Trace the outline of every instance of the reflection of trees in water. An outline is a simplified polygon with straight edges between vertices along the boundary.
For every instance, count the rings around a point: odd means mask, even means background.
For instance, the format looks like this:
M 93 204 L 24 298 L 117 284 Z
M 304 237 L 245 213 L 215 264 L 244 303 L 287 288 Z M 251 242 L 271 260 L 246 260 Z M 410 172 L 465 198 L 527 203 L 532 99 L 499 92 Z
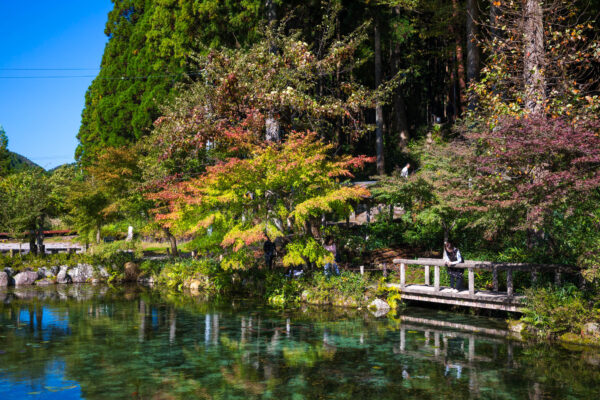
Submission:
M 256 307 L 242 302 L 221 307 L 189 298 L 161 296 L 157 291 L 113 289 L 103 292 L 81 288 L 76 291 L 47 297 L 42 301 L 35 297 L 11 297 L 10 304 L 0 305 L 0 332 L 4 354 L 0 355 L 3 372 L 14 380 L 43 380 L 49 365 L 55 359 L 64 359 L 67 379 L 78 380 L 85 398 L 159 397 L 180 398 L 248 398 L 266 396 L 286 399 L 295 394 L 311 398 L 327 393 L 341 397 L 416 398 L 439 397 L 465 398 L 474 397 L 493 397 L 502 398 L 551 396 L 559 398 L 574 394 L 585 398 L 600 381 L 598 368 L 590 368 L 592 353 L 573 356 L 557 347 L 543 346 L 526 346 L 489 335 L 389 320 L 377 320 L 365 314 L 344 310 L 336 315 L 323 308 L 309 308 L 286 312 Z M 69 322 L 65 330 L 54 327 L 47 311 Z M 18 321 L 22 313 L 22 309 L 27 321 Z

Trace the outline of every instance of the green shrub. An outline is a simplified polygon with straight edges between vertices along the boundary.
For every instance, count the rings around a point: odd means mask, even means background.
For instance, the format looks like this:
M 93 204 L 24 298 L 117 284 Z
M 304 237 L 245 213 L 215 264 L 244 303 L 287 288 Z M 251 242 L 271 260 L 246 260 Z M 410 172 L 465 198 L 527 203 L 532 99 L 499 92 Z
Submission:
M 522 320 L 537 329 L 543 335 L 556 335 L 567 332 L 579 333 L 586 322 L 593 321 L 600 321 L 600 298 L 584 292 L 573 285 L 569 284 L 559 288 L 549 286 L 526 290 L 527 302 Z

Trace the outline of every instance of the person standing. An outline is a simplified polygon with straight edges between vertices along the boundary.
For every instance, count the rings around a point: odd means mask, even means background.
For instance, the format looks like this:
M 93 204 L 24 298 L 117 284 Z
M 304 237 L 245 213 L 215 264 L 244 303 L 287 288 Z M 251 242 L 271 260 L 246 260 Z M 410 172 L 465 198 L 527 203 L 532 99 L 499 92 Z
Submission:
M 444 251 L 443 258 L 449 275 L 451 288 L 458 291 L 462 290 L 463 286 L 463 282 L 464 276 L 463 270 L 459 268 L 453 268 L 452 266 L 463 262 L 462 257 L 458 248 L 454 247 L 450 242 L 446 242 L 444 247 Z
M 337 248 L 334 242 L 333 238 L 329 238 L 324 246 L 324 249 L 330 252 L 333 256 L 333 262 L 326 263 L 324 267 L 324 272 L 327 277 L 332 273 L 337 276 L 340 276 L 339 268 L 336 262 L 337 258 Z
M 410 163 L 407 163 L 403 168 L 401 171 L 400 176 L 403 178 L 408 178 L 410 167 Z
M 266 267 L 270 270 L 272 269 L 272 266 L 275 255 L 275 246 L 274 244 L 266 234 L 266 240 L 263 246 Z

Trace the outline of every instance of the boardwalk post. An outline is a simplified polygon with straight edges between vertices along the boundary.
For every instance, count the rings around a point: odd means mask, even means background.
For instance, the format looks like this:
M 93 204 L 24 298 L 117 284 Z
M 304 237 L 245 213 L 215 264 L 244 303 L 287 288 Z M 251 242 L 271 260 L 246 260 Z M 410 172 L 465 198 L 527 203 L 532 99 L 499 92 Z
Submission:
M 475 356 L 475 339 L 473 335 L 470 335 L 468 339 L 468 359 L 471 363 L 474 360 Z
M 400 351 L 403 352 L 405 351 L 406 336 L 406 332 L 405 328 L 401 328 L 400 333 Z
M 364 275 L 364 265 L 362 265 L 358 268 L 360 268 L 360 274 L 363 275 Z
M 507 296 L 512 297 L 514 292 L 513 281 L 513 270 L 509 268 L 508 270 L 507 268 Z
M 401 263 L 400 266 L 400 285 L 402 289 L 405 287 L 405 280 L 406 282 L 405 272 L 406 268 L 404 263 Z
M 430 268 L 427 264 L 425 267 L 424 265 L 424 280 L 425 280 L 424 284 L 428 286 L 430 285 Z
M 386 263 L 383 263 L 383 276 L 386 277 L 388 276 L 387 265 Z
M 469 284 L 468 282 L 469 288 L 469 295 L 473 296 L 475 294 L 474 287 L 474 270 L 471 266 L 468 270 L 468 278 Z
M 497 292 L 499 291 L 498 274 L 498 269 L 495 265 L 493 268 L 493 289 L 496 293 Z
M 434 265 L 434 289 L 437 293 L 440 289 L 440 268 L 437 264 L 435 267 Z
M 561 272 L 560 267 L 556 269 L 555 274 L 555 285 L 558 286 L 561 284 Z

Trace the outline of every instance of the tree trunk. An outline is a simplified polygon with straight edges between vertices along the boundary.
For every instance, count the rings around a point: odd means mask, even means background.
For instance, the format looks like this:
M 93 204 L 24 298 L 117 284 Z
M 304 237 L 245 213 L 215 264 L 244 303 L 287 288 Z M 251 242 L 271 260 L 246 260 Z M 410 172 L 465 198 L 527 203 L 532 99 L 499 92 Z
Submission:
M 276 13 L 275 6 L 272 0 L 265 0 L 265 5 L 267 17 L 269 24 L 275 21 L 276 19 Z
M 35 230 L 33 230 L 29 232 L 29 238 L 28 236 L 29 242 L 29 249 L 30 254 L 37 255 L 38 253 L 36 243 L 36 239 Z
M 385 174 L 384 158 L 383 117 L 383 108 L 381 102 L 377 99 L 376 110 L 376 160 L 377 172 L 380 176 Z M 380 86 L 382 79 L 381 41 L 379 22 L 377 18 L 376 18 L 374 26 L 375 56 L 375 83 L 376 87 Z
M 477 26 L 478 10 L 478 4 L 477 0 L 467 0 L 467 21 L 466 25 L 467 33 L 467 82 L 471 83 L 477 79 L 479 75 L 479 65 L 480 59 L 479 48 L 477 42 L 477 36 L 478 30 Z
M 398 142 L 397 146 L 400 151 L 405 148 L 410 137 L 408 126 L 408 121 L 406 113 L 406 107 L 404 99 L 401 92 L 400 87 L 398 87 L 395 92 L 393 98 L 393 104 L 395 128 L 398 133 Z M 400 69 L 400 45 L 396 41 L 392 55 L 393 59 L 393 64 L 397 74 Z M 400 16 L 400 7 L 395 7 L 394 12 L 396 16 Z
M 545 57 L 544 50 L 543 11 L 539 0 L 525 0 L 523 16 L 524 66 L 525 104 L 526 109 L 533 114 L 541 114 L 544 109 L 546 84 L 544 74 Z
M 177 245 L 177 241 L 168 228 L 163 227 L 162 229 L 170 243 L 171 253 L 172 257 L 178 257 L 179 253 L 178 252 Z
M 489 19 L 489 26 L 491 39 L 493 40 L 499 36 L 499 18 L 500 12 L 498 7 L 494 4 L 496 0 L 490 0 Z
M 272 108 L 268 113 L 267 117 L 265 121 L 265 138 L 267 141 L 278 142 L 281 140 L 280 133 L 280 125 L 279 121 L 275 117 L 275 112 Z M 265 5 L 267 17 L 268 22 L 270 26 L 276 21 L 276 13 L 275 6 L 272 0 L 266 0 Z M 277 49 L 274 42 L 270 44 L 270 49 L 273 54 L 277 53 Z
M 36 239 L 38 252 L 43 258 L 45 255 L 45 250 L 43 242 L 44 241 L 43 230 L 41 227 L 37 229 L 36 234 Z
M 410 137 L 406 112 L 406 107 L 404 99 L 401 93 L 397 90 L 393 97 L 393 101 L 395 120 L 396 127 L 398 134 L 398 141 L 397 146 L 399 150 L 404 149 L 408 143 Z
M 458 89 L 458 100 L 455 105 L 455 112 L 458 117 L 461 114 L 463 106 L 467 103 L 466 96 L 466 82 L 464 62 L 462 37 L 458 22 L 459 20 L 459 9 L 458 0 L 452 0 L 453 10 L 453 22 L 450 26 L 455 39 L 456 65 Z
M 101 240 L 101 226 L 99 225 L 97 225 L 96 234 L 96 243 L 99 244 L 100 244 Z
M 280 135 L 280 125 L 278 119 L 274 118 L 274 114 L 271 110 L 268 115 L 267 119 L 265 121 L 265 139 L 268 141 L 278 142 L 281 140 Z

